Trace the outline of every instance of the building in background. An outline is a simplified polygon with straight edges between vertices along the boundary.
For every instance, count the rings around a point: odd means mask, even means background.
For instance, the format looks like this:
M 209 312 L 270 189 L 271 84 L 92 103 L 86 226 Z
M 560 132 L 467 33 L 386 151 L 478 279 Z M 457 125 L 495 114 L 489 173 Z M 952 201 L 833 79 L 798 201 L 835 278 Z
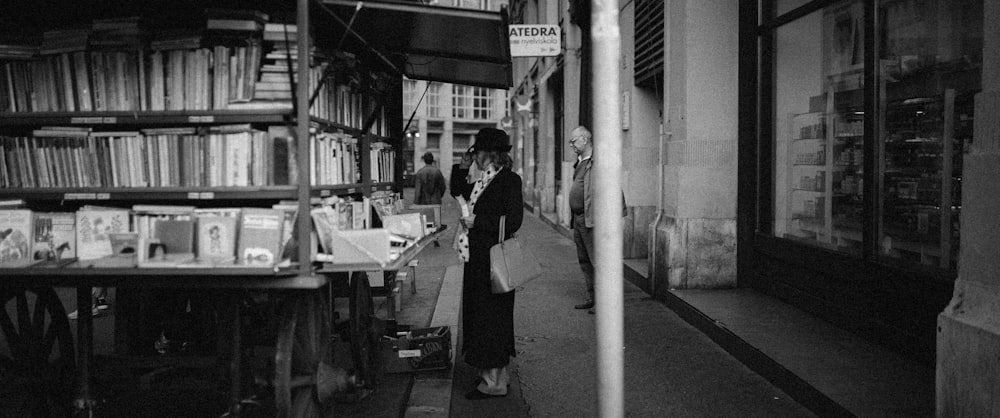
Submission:
M 669 295 L 674 289 L 747 287 L 765 293 L 926 364 L 937 362 L 939 416 L 1000 414 L 995 397 L 1000 380 L 1000 342 L 1000 261 L 997 257 L 1000 203 L 1000 116 L 1000 0 L 793 0 L 635 0 L 620 3 L 620 80 L 599 80 L 617 84 L 621 102 L 623 186 L 629 213 L 624 225 L 626 276 L 655 297 Z M 558 57 L 514 58 L 512 100 L 515 162 L 524 180 L 526 206 L 558 227 L 568 226 L 567 194 L 573 158 L 566 133 L 579 123 L 593 128 L 592 66 L 589 0 L 511 0 L 510 23 L 560 25 L 564 49 Z
M 419 158 L 426 152 L 433 154 L 445 178 L 449 178 L 452 165 L 459 162 L 462 154 L 474 141 L 474 134 L 484 127 L 504 128 L 501 121 L 508 117 L 507 90 L 502 90 L 428 81 L 403 79 L 403 119 L 406 132 L 402 156 L 404 163 L 404 181 L 407 186 L 412 186 L 412 176 L 422 165 Z M 444 7 L 453 7 L 497 11 L 507 6 L 508 0 L 431 0 L 429 4 Z

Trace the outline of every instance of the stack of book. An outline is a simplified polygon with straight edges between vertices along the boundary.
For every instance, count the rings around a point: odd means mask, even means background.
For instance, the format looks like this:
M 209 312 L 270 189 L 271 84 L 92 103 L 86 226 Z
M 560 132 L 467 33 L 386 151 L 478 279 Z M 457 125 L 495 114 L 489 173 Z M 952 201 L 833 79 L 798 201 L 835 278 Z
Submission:
M 209 208 L 197 209 L 192 206 L 158 205 L 135 205 L 131 209 L 85 205 L 75 212 L 42 212 L 25 209 L 0 209 L 0 268 L 46 267 L 172 267 L 271 267 L 287 265 L 296 254 L 291 247 L 298 205 L 293 202 L 282 202 L 270 208 Z
M 282 23 L 268 23 L 264 26 L 263 39 L 268 46 L 270 51 L 264 56 L 264 62 L 260 69 L 260 78 L 255 88 L 253 97 L 254 101 L 275 106 L 291 106 L 294 86 L 293 81 L 297 81 L 298 62 L 297 31 L 297 25 Z
M 319 132 L 313 135 L 310 144 L 310 149 L 311 185 L 335 185 L 356 183 L 360 182 L 357 166 L 357 139 L 346 134 L 338 133 Z
M 395 178 L 395 153 L 390 144 L 383 142 L 373 142 L 371 145 L 370 154 L 371 178 L 373 182 L 393 182 Z
M 0 186 L 14 188 L 121 187 L 177 187 L 258 186 L 293 184 L 295 164 L 294 141 L 289 133 L 276 130 L 270 133 L 251 128 L 249 124 L 215 126 L 206 130 L 197 130 L 193 127 L 144 129 L 140 131 L 94 131 L 86 127 L 45 127 L 35 130 L 31 137 L 0 137 Z

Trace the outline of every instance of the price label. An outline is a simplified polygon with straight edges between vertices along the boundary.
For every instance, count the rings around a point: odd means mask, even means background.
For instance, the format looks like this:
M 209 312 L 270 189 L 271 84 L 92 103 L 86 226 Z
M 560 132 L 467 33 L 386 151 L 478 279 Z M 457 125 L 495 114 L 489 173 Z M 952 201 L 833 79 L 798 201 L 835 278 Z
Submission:
M 373 191 L 373 192 L 378 190 L 378 186 L 371 186 L 371 191 Z
M 110 193 L 97 193 L 96 196 L 96 200 L 110 200 Z
M 91 124 L 102 123 L 103 119 L 102 117 L 73 117 L 70 119 L 70 123 L 75 124 Z
M 212 115 L 206 115 L 204 116 L 189 116 L 188 118 L 188 122 L 191 123 L 213 123 L 214 121 L 214 116 Z
M 329 190 L 321 190 L 320 192 L 320 196 L 323 197 L 327 197 L 331 195 L 331 191 Z
M 214 192 L 203 192 L 199 194 L 199 198 L 203 200 L 211 200 L 215 198 Z
M 96 200 L 96 193 L 65 193 L 64 196 L 64 200 Z
M 198 192 L 189 192 L 188 195 L 188 199 L 195 200 L 200 199 L 200 193 Z
M 117 122 L 117 117 L 103 117 L 101 123 L 110 124 L 116 124 Z
M 399 358 L 407 358 L 420 357 L 421 353 L 422 352 L 418 349 L 414 350 L 399 350 L 398 354 Z
M 349 188 L 347 191 L 348 194 L 352 194 L 357 193 L 357 189 L 355 188 Z

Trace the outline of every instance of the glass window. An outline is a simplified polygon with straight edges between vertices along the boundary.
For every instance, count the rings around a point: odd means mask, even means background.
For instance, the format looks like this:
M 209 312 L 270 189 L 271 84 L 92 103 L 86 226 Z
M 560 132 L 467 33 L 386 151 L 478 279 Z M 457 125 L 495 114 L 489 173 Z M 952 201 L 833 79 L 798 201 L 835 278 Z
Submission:
M 778 28 L 775 33 L 774 114 L 774 203 L 774 235 L 830 249 L 856 254 L 861 252 L 863 213 L 863 87 L 863 5 L 861 1 L 843 1 L 818 11 Z
M 462 119 L 471 117 L 471 107 L 472 95 L 471 93 L 472 87 L 461 85 L 452 85 L 452 107 L 453 117 L 456 118 Z
M 438 133 L 428 133 L 427 136 L 426 148 L 429 150 L 436 150 L 440 149 L 440 143 L 441 135 Z
M 454 134 L 453 137 L 453 149 L 456 150 L 457 155 L 461 155 L 472 145 L 473 141 L 474 135 Z
M 404 117 L 408 118 L 413 112 L 419 98 L 416 87 L 417 82 L 414 80 L 404 79 L 403 86 L 403 95 Z
M 426 97 L 427 103 L 427 112 L 429 117 L 441 118 L 443 114 L 441 98 L 442 83 L 430 82 Z
M 480 87 L 475 87 L 473 90 L 473 102 L 472 117 L 476 119 L 493 119 L 493 95 L 491 89 Z
M 980 90 L 983 42 L 983 0 L 900 0 L 880 2 L 880 54 L 881 70 L 879 145 L 878 169 L 881 177 L 879 194 L 880 214 L 878 232 L 880 253 L 887 259 L 956 270 L 959 242 L 959 218 L 961 207 L 963 147 L 972 138 L 973 96 Z

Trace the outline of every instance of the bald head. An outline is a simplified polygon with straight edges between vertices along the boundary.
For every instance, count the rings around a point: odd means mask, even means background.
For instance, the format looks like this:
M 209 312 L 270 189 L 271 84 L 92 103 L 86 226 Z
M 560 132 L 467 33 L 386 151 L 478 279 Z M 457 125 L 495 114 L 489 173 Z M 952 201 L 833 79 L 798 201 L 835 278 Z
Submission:
M 592 134 L 587 128 L 581 125 L 571 130 L 570 135 L 570 146 L 578 156 L 583 158 L 590 157 L 592 153 Z

